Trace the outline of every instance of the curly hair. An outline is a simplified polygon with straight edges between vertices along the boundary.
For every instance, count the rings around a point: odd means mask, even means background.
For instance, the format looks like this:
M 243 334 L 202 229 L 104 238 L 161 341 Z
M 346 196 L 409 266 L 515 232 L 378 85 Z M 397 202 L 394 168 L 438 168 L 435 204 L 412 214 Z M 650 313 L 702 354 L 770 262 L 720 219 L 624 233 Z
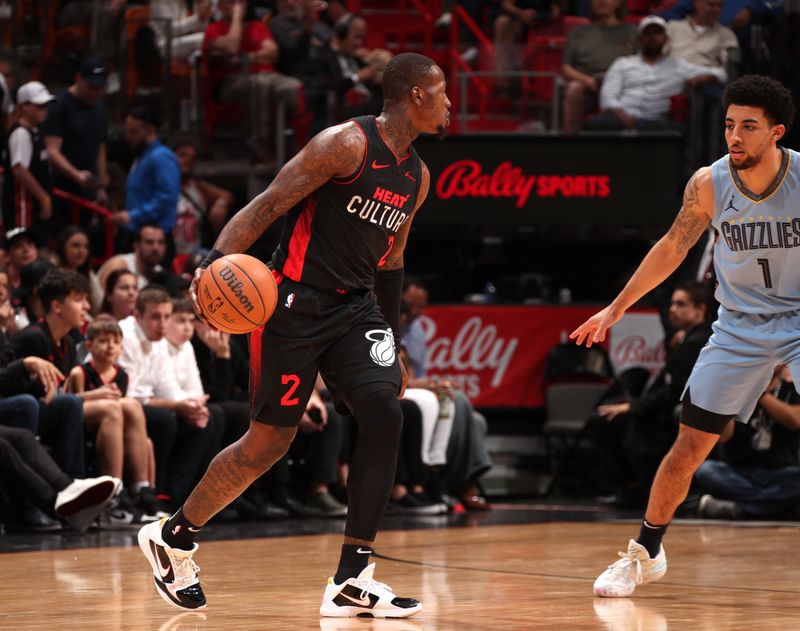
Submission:
M 35 290 L 46 313 L 51 311 L 53 301 L 64 301 L 72 293 L 86 296 L 89 292 L 89 284 L 87 278 L 75 271 L 62 268 L 54 268 L 47 271 L 37 285 Z
M 758 75 L 745 75 L 729 83 L 723 95 L 723 103 L 726 109 L 731 105 L 737 105 L 761 108 L 771 125 L 785 125 L 787 134 L 795 118 L 795 109 L 790 91 L 779 82 L 769 77 Z

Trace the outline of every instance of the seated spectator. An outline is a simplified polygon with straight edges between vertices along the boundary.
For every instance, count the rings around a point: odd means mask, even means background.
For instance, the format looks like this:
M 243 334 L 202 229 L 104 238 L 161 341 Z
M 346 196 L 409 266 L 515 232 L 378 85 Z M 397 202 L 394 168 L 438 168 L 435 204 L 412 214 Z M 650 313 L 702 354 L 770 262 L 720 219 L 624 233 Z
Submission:
M 251 99 L 249 111 L 256 117 L 251 123 L 257 139 L 262 142 L 260 159 L 269 159 L 267 140 L 274 137 L 274 109 L 280 104 L 286 105 L 290 118 L 300 113 L 302 96 L 301 83 L 298 79 L 283 75 L 275 71 L 274 65 L 278 58 L 278 48 L 263 22 L 255 18 L 249 5 L 242 0 L 220 0 L 219 8 L 223 18 L 207 27 L 203 44 L 203 53 L 209 56 L 209 80 L 223 100 L 241 101 L 247 97 Z M 243 74 L 242 55 L 247 58 L 247 73 Z
M 29 228 L 19 227 L 6 231 L 5 236 L 5 246 L 8 257 L 6 268 L 11 291 L 11 301 L 15 308 L 19 307 L 21 303 L 20 289 L 21 283 L 21 268 L 37 260 L 39 256 L 38 242 L 36 236 Z
M 618 57 L 631 54 L 634 50 L 636 42 L 636 26 L 621 21 L 621 0 L 591 0 L 591 24 L 577 26 L 569 32 L 565 49 L 562 75 L 567 81 L 564 97 L 564 133 L 572 135 L 579 132 L 585 112 L 595 109 L 598 103 L 599 91 L 605 74 L 611 65 Z
M 76 271 L 85 277 L 89 284 L 89 298 L 92 314 L 98 314 L 103 298 L 103 292 L 97 275 L 92 268 L 90 262 L 90 253 L 89 236 L 86 230 L 81 226 L 69 225 L 60 232 L 57 239 L 55 252 L 62 268 Z
M 197 479 L 202 473 L 201 467 L 208 453 L 219 441 L 217 422 L 208 412 L 205 395 L 190 395 L 179 386 L 176 369 L 165 336 L 172 309 L 172 303 L 166 291 L 157 287 L 147 287 L 138 294 L 134 315 L 119 322 L 123 335 L 123 348 L 119 363 L 129 375 L 128 394 L 143 404 L 147 421 L 147 432 L 153 442 L 156 458 L 157 489 L 167 494 L 176 507 L 182 504 Z
M 315 58 L 318 47 L 329 42 L 333 31 L 324 23 L 317 19 L 321 3 L 310 0 L 281 0 L 277 5 L 277 13 L 269 20 L 269 29 L 278 48 L 279 55 L 276 64 L 276 69 L 283 74 L 301 79 L 304 84 L 317 73 L 317 62 Z
M 639 25 L 640 53 L 619 58 L 610 67 L 605 77 L 600 94 L 601 113 L 590 118 L 583 126 L 587 129 L 621 130 L 628 129 L 650 130 L 659 129 L 675 129 L 679 126 L 668 118 L 671 97 L 689 89 L 716 81 L 724 83 L 728 78 L 724 68 L 710 68 L 696 65 L 664 53 L 668 39 L 666 22 L 658 16 L 647 16 Z
M 234 198 L 232 193 L 194 175 L 197 152 L 196 142 L 188 137 L 175 139 L 172 145 L 178 161 L 181 177 L 181 189 L 178 205 L 176 226 L 173 232 L 176 254 L 188 254 L 205 244 L 212 245 L 215 237 L 227 221 Z
M 33 81 L 20 86 L 17 95 L 17 114 L 16 121 L 9 130 L 6 152 L 5 173 L 3 180 L 3 221 L 6 228 L 23 227 L 31 229 L 45 242 L 53 237 L 51 192 L 53 187 L 50 163 L 40 127 L 47 115 L 47 104 L 54 98 L 43 84 Z
M 170 42 L 172 61 L 188 62 L 193 54 L 201 49 L 205 29 L 212 11 L 212 3 L 208 0 L 198 0 L 193 3 L 195 11 L 190 13 L 189 4 L 184 0 L 150 0 L 150 24 L 156 35 L 156 43 L 163 60 L 167 56 L 167 24 L 169 24 Z
M 133 252 L 113 256 L 104 263 L 98 271 L 98 280 L 108 291 L 107 282 L 111 273 L 118 270 L 125 270 L 134 273 L 137 279 L 138 290 L 150 284 L 165 281 L 165 272 L 162 266 L 165 262 L 167 247 L 167 238 L 163 227 L 151 224 L 146 224 L 137 229 L 133 244 Z
M 733 31 L 719 22 L 723 5 L 723 0 L 694 0 L 693 12 L 681 20 L 670 20 L 666 26 L 670 44 L 670 54 L 679 59 L 701 66 L 712 68 L 726 67 L 732 52 L 738 53 L 739 43 Z
M 113 504 L 113 510 L 107 512 L 101 519 L 100 526 L 114 526 L 143 524 L 158 518 L 158 510 L 155 497 L 155 464 L 152 454 L 152 446 L 147 436 L 145 416 L 140 401 L 127 397 L 128 379 L 127 373 L 117 363 L 121 352 L 122 332 L 117 323 L 109 318 L 101 317 L 90 324 L 87 330 L 85 345 L 92 358 L 72 368 L 68 376 L 67 390 L 83 399 L 84 403 L 97 402 L 108 408 L 119 406 L 123 419 L 123 458 L 125 466 L 128 493 Z
M 381 85 L 384 67 L 392 57 L 390 52 L 379 49 L 369 51 L 363 48 L 367 30 L 367 21 L 360 15 L 349 13 L 341 17 L 335 26 L 333 38 L 328 46 L 324 46 L 319 49 L 320 74 L 315 83 L 316 89 L 332 91 L 335 96 L 336 110 L 331 112 L 325 111 L 326 120 L 318 120 L 316 126 L 333 124 L 357 116 L 367 114 L 376 114 L 380 112 L 383 100 Z M 322 112 L 317 112 L 318 119 Z
M 597 415 L 590 418 L 585 432 L 597 449 L 601 463 L 600 482 L 608 484 L 613 493 L 608 499 L 609 503 L 634 506 L 643 505 L 659 464 L 677 436 L 678 426 L 674 411 L 681 399 L 686 382 L 701 350 L 712 333 L 706 319 L 708 292 L 704 286 L 695 281 L 677 285 L 673 293 L 669 315 L 671 325 L 675 331 L 675 344 L 667 344 L 667 359 L 664 367 L 640 397 L 628 401 L 601 404 L 597 409 Z
M 453 405 L 452 426 L 446 448 L 445 463 L 437 472 L 439 480 L 446 492 L 460 501 L 469 510 L 486 510 L 491 507 L 481 495 L 478 488 L 478 480 L 492 465 L 486 444 L 488 426 L 485 418 L 475 410 L 466 395 L 460 390 L 452 390 Z M 414 372 L 414 381 L 409 379 L 409 387 L 419 387 L 438 392 L 441 385 L 427 378 L 425 361 L 427 353 L 426 342 L 419 318 L 428 303 L 428 290 L 419 280 L 407 279 L 404 287 L 403 296 L 408 314 L 402 337 L 409 363 L 410 372 Z M 440 498 L 437 490 L 431 489 L 432 500 L 436 501 Z
M 117 269 L 109 274 L 106 281 L 106 289 L 100 310 L 101 314 L 109 316 L 118 322 L 134 314 L 135 306 L 138 295 L 138 289 L 137 276 L 132 272 L 126 269 Z
M 559 3 L 548 0 L 500 0 L 501 14 L 494 20 L 495 72 L 504 73 L 521 70 L 520 61 L 522 57 L 520 44 L 526 40 L 529 31 L 537 19 L 550 18 L 556 18 L 562 13 Z M 508 90 L 511 85 L 518 83 L 507 76 L 501 74 L 497 79 L 496 84 L 499 90 Z
M 695 480 L 706 494 L 700 498 L 699 511 L 701 516 L 714 519 L 736 519 L 743 518 L 766 519 L 782 517 L 797 518 L 800 501 L 800 463 L 797 458 L 800 445 L 800 398 L 792 381 L 792 374 L 786 365 L 777 366 L 773 378 L 759 401 L 756 411 L 747 423 L 731 422 L 720 439 L 722 456 L 720 460 L 706 460 L 695 473 Z
M 740 40 L 749 40 L 749 31 L 754 19 L 758 20 L 766 13 L 768 4 L 763 0 L 725 0 L 722 5 L 718 21 L 735 32 Z M 696 9 L 694 0 L 679 0 L 659 14 L 667 20 L 681 20 L 690 15 Z
M 170 262 L 175 251 L 171 246 L 171 233 L 175 226 L 177 215 L 177 206 L 180 193 L 180 174 L 175 154 L 158 139 L 157 130 L 158 122 L 154 113 L 147 108 L 138 106 L 132 109 L 125 120 L 125 134 L 127 142 L 137 156 L 127 177 L 125 210 L 116 211 L 113 216 L 113 221 L 130 235 L 136 234 L 144 225 L 155 225 L 162 229 L 167 237 L 166 261 Z
M 31 432 L 25 429 L 13 428 L 0 425 L 0 488 L 16 505 L 15 511 L 17 519 L 34 530 L 52 530 L 61 527 L 52 517 L 62 518 L 72 527 L 82 533 L 114 497 L 118 482 L 109 476 L 85 479 L 74 479 L 61 470 Z M 31 504 L 37 511 L 32 513 L 30 509 Z
M 76 344 L 69 332 L 84 325 L 88 309 L 88 281 L 77 272 L 55 268 L 47 272 L 37 286 L 36 291 L 44 310 L 44 317 L 21 331 L 11 340 L 17 357 L 34 356 L 51 361 L 65 377 L 77 364 Z M 118 401 L 119 393 L 103 393 L 109 395 L 103 399 L 83 396 L 83 413 L 85 426 L 94 438 L 99 469 L 105 474 L 122 480 L 124 459 L 123 424 L 122 411 Z

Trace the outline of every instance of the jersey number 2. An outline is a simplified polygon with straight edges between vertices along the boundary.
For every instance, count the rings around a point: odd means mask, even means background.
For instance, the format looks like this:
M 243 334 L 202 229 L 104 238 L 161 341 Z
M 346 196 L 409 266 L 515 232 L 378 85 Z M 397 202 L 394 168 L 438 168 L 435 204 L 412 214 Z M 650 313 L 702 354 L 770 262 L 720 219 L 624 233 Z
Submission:
M 388 238 L 388 248 L 384 255 L 381 258 L 378 263 L 378 267 L 382 267 L 385 263 L 387 259 L 393 248 L 395 236 L 393 235 Z
M 758 258 L 757 263 L 761 266 L 764 279 L 764 283 L 767 288 L 773 288 L 770 269 L 769 260 L 765 258 Z
M 299 398 L 293 396 L 300 383 L 300 380 L 298 376 L 294 374 L 282 375 L 281 380 L 282 385 L 288 385 L 289 387 L 281 399 L 281 406 L 287 407 L 294 406 L 299 404 Z

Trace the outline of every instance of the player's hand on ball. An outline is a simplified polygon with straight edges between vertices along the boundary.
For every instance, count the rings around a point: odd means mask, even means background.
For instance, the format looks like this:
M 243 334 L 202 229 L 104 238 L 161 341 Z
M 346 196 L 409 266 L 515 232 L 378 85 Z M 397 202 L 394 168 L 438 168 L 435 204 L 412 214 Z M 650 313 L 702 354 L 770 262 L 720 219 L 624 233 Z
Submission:
M 219 330 L 211 324 L 205 316 L 198 300 L 198 284 L 200 278 L 207 268 L 202 268 L 198 267 L 195 271 L 189 290 L 189 294 L 193 309 L 197 317 L 204 323 L 213 330 L 216 331 Z
M 576 345 L 583 345 L 585 341 L 587 349 L 595 343 L 600 343 L 604 341 L 608 329 L 622 317 L 623 313 L 619 312 L 610 305 L 596 314 L 583 323 L 570 334 L 570 339 L 576 340 Z

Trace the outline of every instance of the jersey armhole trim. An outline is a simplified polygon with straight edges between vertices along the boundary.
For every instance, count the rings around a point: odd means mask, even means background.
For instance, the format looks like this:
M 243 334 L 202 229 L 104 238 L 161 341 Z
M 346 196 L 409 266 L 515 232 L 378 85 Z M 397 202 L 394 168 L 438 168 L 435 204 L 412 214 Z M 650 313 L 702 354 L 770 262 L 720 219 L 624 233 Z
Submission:
M 363 159 L 359 170 L 353 175 L 348 178 L 332 178 L 331 181 L 336 184 L 345 185 L 350 184 L 357 180 L 363 172 L 364 169 L 367 162 L 369 150 L 369 140 L 363 128 L 358 121 L 352 119 L 352 122 L 356 124 L 365 141 L 365 149 Z

